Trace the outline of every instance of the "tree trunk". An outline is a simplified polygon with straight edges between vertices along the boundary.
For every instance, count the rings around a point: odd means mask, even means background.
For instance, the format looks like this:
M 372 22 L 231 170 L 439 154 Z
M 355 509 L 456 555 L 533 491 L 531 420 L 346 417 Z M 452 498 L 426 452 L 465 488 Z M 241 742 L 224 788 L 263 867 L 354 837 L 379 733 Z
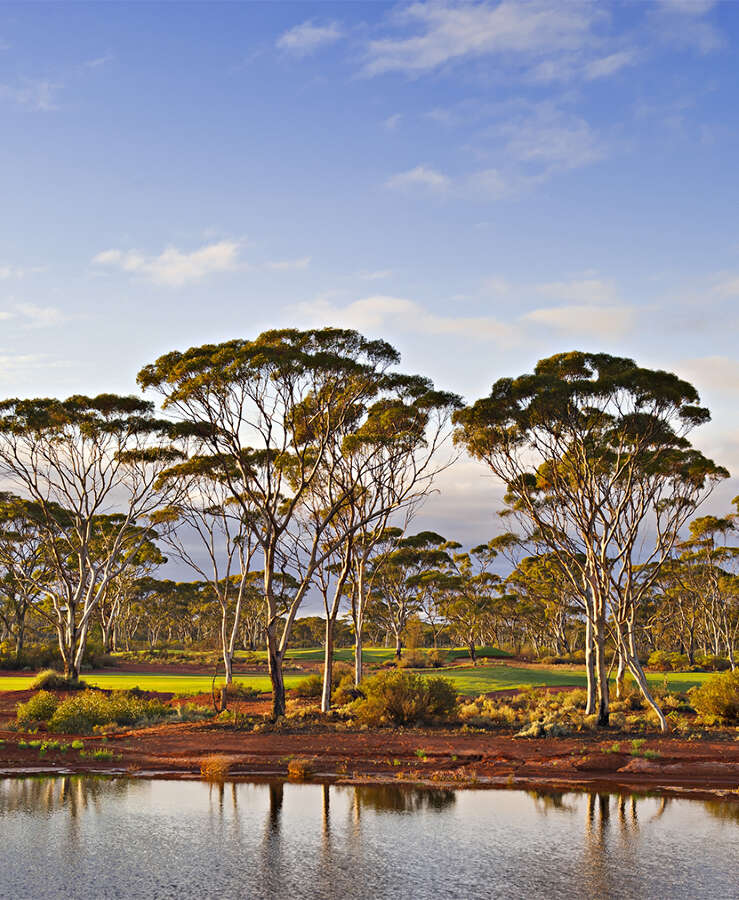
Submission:
M 402 640 L 399 633 L 395 635 L 395 654 L 396 660 L 400 660 L 402 656 Z
M 355 620 L 355 636 L 354 659 L 354 676 L 355 686 L 359 686 L 363 677 L 363 646 L 362 621 L 360 616 L 357 622 Z
M 609 724 L 609 696 L 608 675 L 605 648 L 605 617 L 603 609 L 599 609 L 596 622 L 595 645 L 595 658 L 597 689 L 597 726 L 606 728 Z
M 619 700 L 623 698 L 625 690 L 625 673 L 626 667 L 625 654 L 622 648 L 619 646 L 618 651 L 618 658 L 616 680 L 616 696 Z
M 282 665 L 283 661 L 279 650 L 275 624 L 273 623 L 266 629 L 267 639 L 267 651 L 270 677 L 272 686 L 272 722 L 285 715 L 286 705 L 284 678 Z
M 325 713 L 329 712 L 331 707 L 331 696 L 333 664 L 334 634 L 334 622 L 331 616 L 327 616 L 325 627 L 324 667 L 321 706 L 321 711 Z
M 588 608 L 586 620 L 585 653 L 585 660 L 587 683 L 587 692 L 586 715 L 594 715 L 596 711 L 596 688 L 595 665 L 593 630 L 592 615 L 592 610 Z
M 469 654 L 472 661 L 472 666 L 476 666 L 477 662 L 476 647 L 474 641 L 471 641 L 468 646 L 469 646 Z
M 653 697 L 650 690 L 640 662 L 638 658 L 635 637 L 634 624 L 633 619 L 629 622 L 628 629 L 628 655 L 627 662 L 632 673 L 645 699 L 657 716 L 662 732 L 668 732 L 667 720 L 662 710 Z

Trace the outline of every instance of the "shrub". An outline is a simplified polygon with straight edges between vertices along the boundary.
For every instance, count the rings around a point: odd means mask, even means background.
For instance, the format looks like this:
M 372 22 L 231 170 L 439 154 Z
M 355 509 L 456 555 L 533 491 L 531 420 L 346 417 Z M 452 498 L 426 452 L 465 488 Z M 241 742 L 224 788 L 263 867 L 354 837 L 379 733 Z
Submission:
M 312 761 L 308 759 L 299 758 L 288 761 L 287 769 L 288 777 L 293 780 L 304 780 L 314 774 L 314 767 Z
M 50 692 L 42 690 L 25 703 L 18 705 L 16 717 L 18 725 L 24 727 L 34 723 L 45 722 L 49 720 L 54 714 L 60 704 L 60 700 Z
M 690 693 L 692 705 L 702 717 L 714 717 L 723 721 L 734 722 L 739 720 L 739 670 L 732 672 L 727 672 L 715 675 L 707 679 L 703 685 L 693 689 Z
M 65 676 L 61 673 L 52 669 L 46 669 L 38 674 L 32 683 L 30 687 L 37 690 L 43 689 L 48 690 L 81 690 L 87 687 L 84 681 L 80 681 L 71 676 Z
M 354 678 L 352 674 L 347 674 L 342 676 L 337 686 L 332 694 L 332 704 L 336 706 L 343 706 L 352 702 L 358 699 L 362 696 L 361 692 L 354 686 Z
M 259 691 L 252 686 L 241 682 L 233 682 L 227 686 L 227 698 L 246 701 L 256 699 L 259 695 Z
M 54 732 L 71 734 L 78 733 L 90 733 L 96 726 L 115 725 L 132 725 L 140 723 L 148 723 L 172 716 L 173 710 L 156 700 L 146 700 L 124 692 L 109 695 L 95 691 L 85 691 L 77 696 L 69 698 L 59 704 L 48 721 L 48 728 Z
M 549 722 L 535 721 L 525 728 L 515 734 L 515 737 L 524 738 L 563 737 L 570 735 L 571 731 L 568 727 L 555 722 Z
M 430 666 L 429 660 L 426 654 L 420 650 L 415 649 L 407 651 L 403 657 L 397 661 L 397 668 L 412 669 L 426 668 Z
M 730 669 L 730 663 L 728 659 L 714 655 L 696 655 L 695 660 L 696 665 L 702 669 L 713 671 L 726 671 Z
M 299 682 L 293 689 L 295 696 L 305 699 L 312 698 L 318 698 L 322 695 L 323 681 L 322 676 L 318 674 L 312 674 Z
M 659 671 L 678 671 L 687 669 L 689 666 L 689 659 L 687 655 L 674 652 L 670 652 L 660 650 L 652 652 L 649 657 L 647 662 L 648 666 Z
M 383 724 L 390 723 L 398 725 L 427 721 L 450 714 L 456 706 L 456 692 L 452 683 L 441 677 L 424 677 L 410 671 L 397 670 L 378 673 L 362 682 L 363 698 L 354 702 L 353 711 L 359 720 L 367 724 Z
M 229 774 L 234 763 L 234 760 L 226 756 L 218 754 L 214 754 L 203 758 L 200 764 L 200 769 L 202 776 L 209 780 L 216 781 L 225 779 Z

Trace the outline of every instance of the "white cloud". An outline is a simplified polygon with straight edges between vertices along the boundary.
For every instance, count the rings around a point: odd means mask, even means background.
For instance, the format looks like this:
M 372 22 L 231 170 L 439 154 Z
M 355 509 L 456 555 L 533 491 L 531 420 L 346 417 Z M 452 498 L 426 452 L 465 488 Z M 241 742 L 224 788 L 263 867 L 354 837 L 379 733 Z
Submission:
M 605 150 L 596 134 L 582 117 L 564 113 L 555 107 L 544 104 L 521 116 L 514 117 L 496 127 L 494 131 L 506 139 L 505 149 L 509 156 L 524 164 L 533 164 L 556 170 L 567 170 L 582 167 L 600 159 L 605 155 Z
M 119 269 L 132 274 L 136 274 L 156 283 L 172 286 L 182 286 L 189 282 L 200 280 L 210 274 L 229 271 L 245 267 L 245 263 L 239 263 L 238 256 L 241 242 L 233 240 L 224 240 L 216 243 L 209 244 L 190 252 L 184 252 L 172 246 L 168 247 L 158 256 L 147 256 L 136 251 L 122 251 L 118 249 L 111 249 L 97 254 L 92 261 L 93 265 Z
M 625 50 L 610 54 L 600 58 L 595 59 L 586 64 L 585 69 L 585 75 L 588 80 L 594 80 L 612 75 L 624 68 L 635 64 L 637 60 L 637 54 L 632 50 Z
M 395 130 L 398 126 L 403 117 L 399 112 L 388 117 L 383 121 L 383 125 L 387 130 L 391 131 Z
M 574 304 L 563 306 L 536 309 L 522 316 L 523 321 L 539 326 L 544 326 L 575 335 L 583 335 L 605 339 L 624 336 L 632 329 L 634 321 L 634 312 L 632 308 L 620 305 L 596 306 Z
M 425 165 L 420 165 L 410 170 L 396 174 L 387 179 L 386 186 L 393 189 L 420 186 L 436 191 L 443 191 L 450 185 L 449 177 L 438 171 Z
M 713 289 L 715 293 L 716 293 L 723 297 L 734 297 L 739 296 L 739 276 L 730 276 L 724 278 L 715 285 Z
M 85 68 L 98 68 L 110 62 L 114 59 L 113 55 L 110 53 L 105 54 L 105 55 L 89 60 L 84 63 Z
M 311 19 L 301 24 L 293 27 L 281 35 L 276 42 L 276 46 L 280 49 L 301 56 L 309 55 L 321 47 L 334 43 L 344 36 L 338 23 L 332 22 L 322 26 L 314 24 Z
M 535 286 L 537 293 L 556 299 L 578 304 L 613 304 L 618 298 L 616 286 L 612 282 L 594 278 L 585 278 L 576 280 L 540 283 Z
M 494 54 L 541 61 L 541 57 L 576 51 L 593 41 L 592 29 L 602 15 L 595 5 L 579 2 L 561 3 L 554 0 L 503 0 L 499 3 L 413 3 L 394 19 L 400 25 L 415 28 L 415 33 L 408 37 L 379 39 L 370 43 L 365 71 L 369 76 L 397 70 L 415 75 L 454 61 Z
M 34 304 L 22 303 L 16 307 L 20 314 L 27 319 L 29 323 L 35 327 L 47 327 L 59 324 L 64 321 L 64 317 L 61 311 L 54 307 L 42 307 Z
M 722 47 L 725 43 L 724 36 L 713 22 L 706 20 L 706 16 L 718 5 L 714 0 L 660 0 L 651 11 L 651 24 L 659 39 L 664 43 L 669 43 L 679 47 L 695 48 L 701 53 L 709 53 Z
M 512 330 L 509 326 L 491 317 L 444 316 L 430 312 L 418 303 L 408 299 L 382 295 L 374 295 L 339 307 L 322 298 L 297 305 L 294 310 L 300 318 L 315 325 L 337 325 L 375 333 L 383 332 L 408 333 L 441 336 L 456 336 L 474 340 L 502 343 L 511 339 Z
M 48 327 L 60 324 L 66 319 L 63 313 L 55 307 L 43 307 L 29 303 L 18 303 L 10 310 L 0 311 L 0 321 L 20 320 L 21 324 L 33 327 Z
M 265 267 L 271 270 L 280 270 L 303 269 L 307 268 L 311 261 L 311 257 L 309 256 L 299 258 L 290 260 L 272 261 L 266 263 Z
M 724 393 L 739 394 L 739 360 L 724 356 L 716 355 L 685 360 L 676 366 L 675 370 L 694 384 L 701 394 L 706 390 Z
M 50 111 L 58 109 L 54 97 L 62 85 L 46 80 L 38 80 L 24 79 L 15 85 L 0 84 L 0 99 L 4 98 L 31 109 L 39 111 Z
M 390 269 L 381 269 L 383 270 L 365 271 L 359 273 L 359 277 L 365 280 L 372 281 L 385 279 L 391 277 L 394 272 Z

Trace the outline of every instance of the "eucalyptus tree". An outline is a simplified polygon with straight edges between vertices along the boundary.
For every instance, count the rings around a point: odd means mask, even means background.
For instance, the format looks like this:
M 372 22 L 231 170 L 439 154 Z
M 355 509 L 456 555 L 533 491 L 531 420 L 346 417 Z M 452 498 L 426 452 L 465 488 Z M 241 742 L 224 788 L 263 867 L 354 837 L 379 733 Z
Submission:
M 494 614 L 502 580 L 492 569 L 498 554 L 492 541 L 472 548 L 469 552 L 452 552 L 446 567 L 450 577 L 446 591 L 446 601 L 442 607 L 451 631 L 468 649 L 473 665 L 477 663 L 476 644 L 480 642 L 485 620 Z M 461 544 L 449 543 L 444 549 L 453 551 L 461 549 Z
M 195 457 L 175 465 L 163 475 L 162 481 L 179 483 L 177 504 L 168 510 L 168 517 L 173 524 L 164 540 L 172 554 L 190 568 L 200 580 L 210 585 L 220 610 L 219 637 L 226 684 L 232 683 L 234 658 L 249 581 L 250 570 L 257 548 L 254 530 L 254 515 L 245 503 L 237 503 L 221 475 L 217 461 L 212 457 Z
M 355 684 L 359 685 L 363 676 L 363 647 L 365 615 L 370 598 L 372 577 L 367 575 L 370 564 L 373 574 L 379 571 L 378 558 L 393 550 L 393 541 L 387 541 L 389 524 L 399 529 L 397 535 L 405 534 L 418 509 L 432 492 L 438 474 L 453 463 L 453 455 L 445 452 L 451 415 L 462 404 L 458 395 L 434 390 L 430 382 L 417 378 L 405 380 L 402 396 L 385 397 L 370 408 L 366 420 L 358 431 L 348 437 L 343 446 L 343 458 L 356 474 L 356 485 L 349 497 L 355 524 L 351 545 L 351 566 L 347 583 L 355 642 Z
M 310 538 L 300 518 L 308 508 L 318 509 L 308 498 L 320 485 L 333 484 L 338 457 L 336 450 L 352 431 L 359 432 L 370 408 L 384 397 L 418 397 L 432 391 L 428 380 L 395 374 L 390 370 L 400 361 L 396 350 L 384 341 L 371 341 L 352 331 L 329 329 L 302 331 L 287 329 L 266 332 L 254 340 L 237 340 L 166 354 L 138 374 L 139 385 L 162 394 L 164 409 L 201 435 L 199 456 L 209 458 L 245 515 L 256 514 L 255 534 L 264 568 L 265 630 L 273 695 L 273 717 L 285 714 L 283 661 L 294 619 L 319 566 L 335 549 L 335 540 L 328 539 L 328 529 L 345 507 L 348 487 L 332 490 L 330 502 L 310 521 Z M 279 610 L 275 592 L 275 578 L 285 571 L 284 562 L 300 540 L 301 544 L 299 587 L 287 611 L 281 633 L 278 628 Z M 371 467 L 371 454 L 362 471 Z
M 171 501 L 170 491 L 156 486 L 160 474 L 177 456 L 171 446 L 171 423 L 153 417 L 153 405 L 138 398 L 104 394 L 94 397 L 75 395 L 63 401 L 56 399 L 7 400 L 0 403 L 0 475 L 40 508 L 53 584 L 31 575 L 31 584 L 49 598 L 65 673 L 78 675 L 93 617 L 112 579 L 122 574 L 137 549 L 147 540 L 147 527 L 155 521 L 157 510 Z M 94 528 L 101 515 L 120 514 L 104 541 Z M 61 528 L 57 510 L 63 509 L 67 520 Z
M 394 638 L 396 659 L 402 658 L 403 633 L 412 616 L 416 616 L 422 609 L 422 588 L 423 576 L 430 572 L 437 572 L 450 562 L 445 539 L 435 532 L 426 531 L 410 536 L 404 536 L 399 528 L 387 528 L 384 534 L 384 540 L 378 544 L 370 563 L 370 604 L 368 612 L 376 622 L 380 622 Z
M 51 576 L 48 566 L 46 541 L 47 537 L 41 508 L 38 504 L 9 493 L 1 493 L 0 498 L 0 616 L 6 633 L 14 639 L 16 660 L 20 658 L 24 646 L 27 618 L 30 611 L 35 608 L 44 595 L 39 585 L 47 583 Z
M 580 591 L 575 591 L 570 581 L 562 570 L 556 555 L 550 552 L 524 557 L 506 579 L 506 585 L 517 593 L 519 597 L 527 599 L 532 609 L 531 622 L 532 633 L 540 635 L 542 641 L 550 644 L 554 652 L 559 655 L 568 654 L 572 649 L 568 628 L 570 621 L 582 611 L 582 595 Z
M 154 540 L 159 536 L 151 527 L 137 529 L 135 526 L 131 531 L 131 538 L 123 555 L 120 570 L 108 583 L 101 595 L 98 605 L 98 617 L 101 631 L 103 650 L 109 653 L 117 648 L 117 631 L 123 611 L 133 600 L 138 582 L 149 575 L 158 567 L 168 562 Z M 115 531 L 121 526 L 122 514 L 100 516 L 95 519 L 90 553 L 96 558 L 103 554 Z M 142 539 L 139 543 L 134 540 L 137 530 Z
M 691 446 L 687 435 L 710 418 L 694 387 L 671 373 L 640 368 L 631 359 L 572 351 L 539 361 L 533 374 L 497 380 L 490 394 L 456 415 L 457 439 L 507 485 L 506 505 L 529 537 L 533 535 L 554 554 L 575 591 L 583 596 L 595 650 L 597 722 L 608 725 L 608 682 L 605 652 L 609 615 L 617 645 L 644 696 L 666 729 L 666 719 L 652 696 L 637 655 L 635 628 L 637 613 L 688 518 L 726 472 Z

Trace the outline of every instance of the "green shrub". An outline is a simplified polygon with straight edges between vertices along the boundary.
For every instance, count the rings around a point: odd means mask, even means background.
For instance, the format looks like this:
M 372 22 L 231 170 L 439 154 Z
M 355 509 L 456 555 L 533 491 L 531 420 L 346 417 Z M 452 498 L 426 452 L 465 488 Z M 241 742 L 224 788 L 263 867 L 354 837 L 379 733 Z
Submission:
M 344 706 L 360 698 L 361 694 L 355 686 L 353 674 L 344 674 L 341 678 L 337 686 L 332 693 L 331 701 L 334 706 Z
M 48 721 L 48 728 L 54 732 L 72 734 L 90 733 L 96 726 L 115 725 L 123 726 L 147 723 L 170 717 L 174 711 L 157 700 L 146 700 L 125 692 L 119 692 L 108 694 L 96 691 L 85 691 L 77 696 L 69 698 L 60 703 Z
M 659 671 L 680 671 L 689 668 L 689 659 L 687 655 L 669 651 L 658 650 L 650 654 L 647 662 L 648 666 Z
M 430 721 L 438 717 L 448 716 L 456 707 L 456 692 L 452 683 L 441 677 L 424 677 L 410 671 L 396 670 L 379 673 L 363 681 L 361 688 L 364 696 L 353 704 L 352 710 L 360 722 L 373 725 L 386 724 L 399 725 Z
M 259 697 L 259 691 L 252 686 L 241 682 L 233 682 L 227 686 L 227 695 L 229 699 L 233 699 L 245 701 L 253 700 Z
M 32 683 L 30 687 L 37 690 L 43 689 L 48 690 L 82 690 L 87 687 L 86 683 L 77 679 L 72 676 L 66 676 L 59 672 L 53 669 L 46 669 L 38 674 Z
M 60 700 L 50 692 L 42 690 L 23 704 L 18 704 L 16 716 L 18 725 L 24 727 L 36 723 L 48 721 L 54 714 L 60 704 Z
M 692 705 L 702 717 L 715 718 L 723 721 L 732 722 L 739 721 L 739 670 L 715 675 L 709 678 L 700 686 L 691 690 L 690 694 Z
M 730 669 L 730 663 L 728 659 L 714 655 L 695 655 L 695 664 L 702 669 L 713 671 L 726 671 Z
M 313 674 L 298 682 L 293 689 L 293 693 L 297 697 L 305 699 L 321 697 L 323 685 L 322 675 L 317 674 Z

